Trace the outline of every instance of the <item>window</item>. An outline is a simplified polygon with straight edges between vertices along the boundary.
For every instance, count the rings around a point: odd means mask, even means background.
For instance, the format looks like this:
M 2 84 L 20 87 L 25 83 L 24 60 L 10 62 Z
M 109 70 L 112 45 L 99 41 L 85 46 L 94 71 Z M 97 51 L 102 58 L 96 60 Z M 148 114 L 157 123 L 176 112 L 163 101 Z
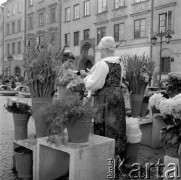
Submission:
M 17 23 L 17 32 L 20 32 L 21 30 L 21 21 L 20 19 Z
M 10 55 L 10 44 L 7 44 L 6 47 L 6 54 L 9 55 Z
M 15 22 L 13 22 L 12 25 L 12 34 L 16 33 L 15 32 Z
M 160 31 L 165 32 L 167 30 L 173 30 L 173 18 L 172 11 L 169 11 L 165 13 L 159 15 L 159 32 L 162 32 Z
M 17 8 L 19 14 L 21 12 L 21 8 L 19 0 L 17 3 Z
M 141 19 L 139 20 L 135 20 L 134 23 L 134 38 L 137 38 L 146 37 L 146 19 Z
M 75 32 L 74 33 L 74 46 L 80 45 L 79 44 L 79 31 Z
M 29 0 L 29 7 L 32 6 L 33 6 L 33 0 Z
M 39 43 L 38 41 L 39 46 L 40 45 L 43 45 L 44 35 L 40 35 L 38 38 Z
M 89 29 L 85 29 L 87 30 L 84 30 L 84 40 L 89 39 Z
M 56 8 L 54 7 L 55 8 L 51 8 L 50 11 L 50 23 L 54 23 L 56 20 Z
M 118 24 L 114 25 L 114 37 L 116 42 L 120 41 L 125 39 L 125 24 L 123 23 Z
M 70 47 L 70 33 L 66 34 L 65 35 L 65 45 L 66 47 Z
M 29 16 L 28 19 L 28 29 L 31 30 L 33 29 L 33 16 Z
M 13 42 L 12 45 L 12 54 L 15 54 L 15 42 Z
M 6 35 L 9 35 L 10 31 L 10 27 L 8 23 L 6 26 Z
M 44 15 L 45 14 L 41 13 L 39 15 L 39 26 L 44 26 Z
M 80 6 L 79 5 L 75 5 L 74 8 L 74 19 L 79 19 L 80 18 L 79 11 Z
M 170 72 L 170 57 L 163 57 L 161 60 L 161 72 L 166 73 Z
M 88 0 L 89 1 L 84 1 L 84 16 L 86 16 L 90 15 L 90 1 Z
M 146 1 L 147 0 L 135 0 L 135 3 L 138 3 Z
M 114 0 L 114 8 L 116 9 L 120 7 L 124 7 L 125 5 L 125 0 Z
M 7 17 L 11 16 L 10 15 L 10 9 L 11 8 L 7 7 L 6 12 Z
M 71 21 L 70 20 L 70 8 L 66 8 L 65 11 L 65 22 Z
M 105 35 L 106 37 L 106 28 L 104 27 L 102 28 L 98 28 L 97 31 L 97 43 L 98 45 L 100 41 Z
M 12 15 L 15 15 L 15 5 L 13 3 L 12 8 Z
M 21 41 L 18 41 L 17 46 L 17 54 L 21 54 Z
M 55 38 L 56 33 L 51 33 L 51 40 L 50 41 L 52 45 L 55 41 L 56 36 Z
M 98 0 L 98 13 L 99 13 L 103 12 L 107 10 L 107 0 Z

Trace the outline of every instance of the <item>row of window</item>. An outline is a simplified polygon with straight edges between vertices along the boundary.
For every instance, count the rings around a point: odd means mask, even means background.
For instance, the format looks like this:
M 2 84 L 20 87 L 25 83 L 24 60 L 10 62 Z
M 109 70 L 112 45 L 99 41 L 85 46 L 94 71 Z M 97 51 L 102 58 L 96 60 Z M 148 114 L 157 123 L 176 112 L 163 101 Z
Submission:
M 10 51 L 10 43 L 6 44 L 6 53 L 7 55 L 14 54 L 16 54 L 14 53 L 19 54 L 21 54 L 21 41 L 18 41 L 17 44 L 17 53 L 16 52 L 15 49 L 16 44 L 14 41 L 11 45 L 12 49 L 11 50 L 11 54 Z
M 47 24 L 48 22 L 48 14 L 44 14 L 46 13 L 44 11 L 40 11 L 39 13 L 38 11 L 38 23 L 39 27 L 44 26 L 46 22 Z M 56 21 L 56 8 L 55 6 L 50 8 L 49 21 L 50 24 L 53 23 L 57 22 Z M 34 24 L 34 15 L 32 14 L 28 16 L 28 30 L 30 30 L 34 28 L 33 26 Z
M 107 11 L 107 0 L 98 0 L 97 3 L 98 3 L 97 6 L 98 7 L 97 12 L 99 13 L 103 13 L 101 12 Z M 85 2 L 84 0 L 83 11 L 83 16 L 86 17 L 84 16 L 89 16 L 90 14 L 90 0 L 86 0 Z M 75 6 L 74 4 L 73 13 L 73 19 L 76 20 L 74 19 L 79 19 L 80 17 L 80 4 L 76 4 Z M 126 0 L 114 0 L 114 9 L 121 8 L 119 7 L 124 7 L 125 5 Z M 71 19 L 71 11 L 70 7 L 66 7 L 68 8 L 65 8 L 65 22 L 69 22 Z M 137 3 L 141 3 L 139 2 L 147 1 L 145 0 L 136 0 L 133 2 Z
M 10 17 L 12 15 L 13 17 L 16 13 L 20 13 L 21 11 L 21 7 L 20 0 L 16 3 L 13 3 L 12 6 L 7 6 L 6 11 L 6 17 Z
M 74 46 L 78 46 L 79 44 L 79 31 L 75 31 L 77 32 L 74 32 Z M 70 47 L 70 33 L 66 33 L 68 34 L 65 34 L 65 45 L 66 47 Z M 90 31 L 91 30 L 87 29 L 83 31 L 84 35 L 83 33 L 83 38 L 84 40 L 89 39 Z
M 167 30 L 173 30 L 173 15 L 172 11 L 168 11 L 159 15 L 159 32 L 164 32 Z M 146 36 L 146 20 L 144 17 L 143 19 L 139 19 L 134 21 L 134 39 L 147 37 Z M 125 23 L 114 24 L 114 37 L 116 42 L 123 40 L 125 40 L 126 34 L 125 35 L 126 30 Z M 102 27 L 97 29 L 97 43 L 98 45 L 102 37 L 106 36 L 106 27 Z M 78 32 L 74 32 L 74 46 L 78 45 L 79 40 L 79 34 Z M 66 46 L 70 46 L 70 33 L 66 34 L 65 35 L 65 44 Z M 85 30 L 84 30 L 84 39 L 89 38 L 89 31 Z M 87 32 L 88 34 L 88 36 L 85 35 Z
M 16 21 L 18 22 L 15 21 L 11 23 L 6 24 L 6 35 L 13 34 L 17 32 L 20 32 L 21 30 L 21 20 Z M 10 25 L 11 27 L 11 33 L 10 30 Z M 17 28 L 16 26 L 17 24 Z

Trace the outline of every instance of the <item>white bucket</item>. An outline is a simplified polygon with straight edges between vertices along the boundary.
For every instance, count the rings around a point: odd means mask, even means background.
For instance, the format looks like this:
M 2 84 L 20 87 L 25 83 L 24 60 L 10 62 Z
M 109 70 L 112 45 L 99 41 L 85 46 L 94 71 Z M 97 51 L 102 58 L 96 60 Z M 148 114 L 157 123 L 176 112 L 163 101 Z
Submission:
M 139 122 L 138 118 L 127 117 L 126 120 L 126 127 L 127 141 L 130 143 L 137 143 L 141 142 L 142 133 L 139 127 Z

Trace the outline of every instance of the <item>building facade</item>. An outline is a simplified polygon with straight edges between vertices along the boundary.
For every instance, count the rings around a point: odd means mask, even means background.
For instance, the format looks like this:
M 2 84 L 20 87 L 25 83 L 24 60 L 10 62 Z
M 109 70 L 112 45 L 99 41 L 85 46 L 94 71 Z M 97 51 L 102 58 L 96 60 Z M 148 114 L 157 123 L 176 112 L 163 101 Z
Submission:
M 181 13 L 181 1 L 179 0 L 154 0 L 154 4 L 153 13 L 154 14 L 153 19 L 153 33 L 159 33 L 162 31 L 163 33 L 169 30 L 172 37 L 169 44 L 166 43 L 166 39 L 167 38 L 163 37 L 163 43 L 161 51 L 162 51 L 161 65 L 160 69 L 160 38 L 157 39 L 157 41 L 156 45 L 152 47 L 152 53 L 153 59 L 154 59 L 158 62 L 157 71 L 158 72 L 161 70 L 161 75 L 162 79 L 167 78 L 166 74 L 170 72 L 179 72 L 181 69 L 181 25 L 180 21 Z
M 25 1 L 17 0 L 9 0 L 2 4 L 4 7 L 4 75 L 17 76 L 23 76 L 24 72 L 23 68 L 24 40 L 24 21 L 25 13 L 24 15 L 25 5 Z M 12 59 L 9 62 L 7 57 L 8 57 L 12 55 Z
M 116 0 L 112 1 L 106 0 L 72 0 L 63 0 L 62 3 L 62 45 L 64 45 L 73 52 L 76 57 L 76 69 L 83 69 L 90 68 L 100 57 L 100 52 L 98 48 L 99 43 L 101 38 L 105 36 L 113 36 L 115 39 L 118 47 L 116 49 L 116 55 L 120 56 L 127 54 L 142 54 L 144 53 L 149 56 L 152 55 L 150 51 L 151 47 L 150 43 L 152 20 L 151 22 L 152 14 L 152 1 L 146 0 Z
M 1 5 L 0 7 L 0 74 L 3 74 L 4 60 L 3 61 L 4 55 L 3 49 L 4 47 L 4 9 Z
M 61 44 L 61 16 L 61 1 L 59 0 L 31 0 L 27 0 L 26 3 L 26 45 L 30 45 L 33 41 L 35 41 L 37 45 L 42 46 L 45 44 L 54 44 L 57 48 L 62 45 Z

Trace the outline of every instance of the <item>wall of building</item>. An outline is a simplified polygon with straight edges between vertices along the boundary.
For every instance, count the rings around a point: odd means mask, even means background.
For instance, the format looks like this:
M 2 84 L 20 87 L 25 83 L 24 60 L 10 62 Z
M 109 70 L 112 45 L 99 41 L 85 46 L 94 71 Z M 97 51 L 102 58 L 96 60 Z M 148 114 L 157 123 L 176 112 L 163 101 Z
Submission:
M 126 54 L 137 54 L 141 55 L 144 53 L 150 57 L 150 49 L 151 27 L 151 5 L 152 1 L 147 1 L 135 4 L 134 5 L 134 0 L 125 0 L 125 6 L 114 10 L 114 1 L 107 1 L 107 11 L 100 13 L 98 13 L 98 9 L 97 0 L 91 1 L 90 8 L 90 16 L 86 17 L 83 17 L 84 8 L 83 7 L 83 1 L 79 0 L 69 1 L 71 0 L 64 0 L 62 6 L 62 45 L 65 40 L 65 34 L 70 33 L 71 40 L 70 45 L 71 46 L 66 49 L 70 49 L 75 55 L 75 56 L 80 57 L 81 49 L 81 45 L 77 46 L 73 45 L 74 38 L 73 35 L 74 32 L 79 31 L 81 36 L 79 37 L 80 43 L 83 39 L 83 30 L 90 29 L 90 38 L 95 38 L 95 54 L 94 58 L 96 63 L 100 58 L 100 52 L 98 47 L 97 36 L 97 29 L 99 28 L 106 27 L 106 35 L 114 37 L 114 24 L 125 23 L 125 36 L 124 40 L 127 42 L 118 41 L 116 45 L 121 44 L 116 50 L 116 55 L 120 56 Z M 146 18 L 146 36 L 143 38 L 134 39 L 134 21 L 142 18 Z M 80 17 L 77 21 L 73 19 L 73 9 L 75 4 L 80 4 Z M 65 22 L 65 10 L 68 6 L 71 8 L 71 19 L 69 22 Z M 81 61 L 78 57 L 77 64 Z
M 61 46 L 61 31 L 60 27 L 61 23 L 61 1 L 59 0 L 50 0 L 52 1 L 46 0 L 40 2 L 33 0 L 33 4 L 31 7 L 27 2 L 26 7 L 26 22 L 27 20 L 26 26 L 27 32 L 26 30 L 27 38 L 27 45 L 31 38 L 34 38 L 38 44 L 38 40 L 39 36 L 43 36 L 43 43 L 49 44 L 51 40 L 52 36 L 52 32 L 55 35 L 54 44 L 57 48 Z M 50 19 L 50 9 L 53 7 L 55 7 L 55 22 L 51 22 Z M 42 11 L 43 12 L 44 24 L 45 25 L 41 26 L 39 24 L 39 15 Z M 31 29 L 29 29 L 29 16 L 33 16 L 33 28 Z
M 11 75 L 15 76 L 15 69 L 16 67 L 20 67 L 21 69 L 21 74 L 19 75 L 24 75 L 23 65 L 24 41 L 24 13 L 25 7 L 24 9 L 25 4 L 23 3 L 26 1 L 16 0 L 8 0 L 3 4 L 4 8 L 4 51 L 5 59 L 4 57 L 5 63 L 4 69 L 11 68 Z M 7 50 L 7 44 L 11 45 L 10 46 L 10 50 L 8 54 L 13 56 L 13 59 L 11 63 L 11 66 L 9 66 L 9 62 L 7 60 L 8 53 Z M 21 51 L 22 52 L 18 53 L 18 44 L 19 40 L 21 43 Z M 15 43 L 15 53 L 12 52 L 12 43 Z M 21 21 L 21 27 L 20 31 L 18 31 L 18 21 Z M 15 32 L 12 32 L 12 25 L 13 21 L 15 24 Z M 8 23 L 10 28 L 9 30 L 9 34 L 8 35 L 6 29 L 7 25 Z
M 3 23 L 4 9 L 1 5 L 0 8 L 0 74 L 3 74 L 3 54 L 4 56 L 3 51 L 3 44 L 4 46 L 3 37 L 4 27 L 3 26 L 4 24 Z
M 165 13 L 169 11 L 172 11 L 173 14 L 172 19 L 172 29 L 170 30 L 174 31 L 171 33 L 172 38 L 169 44 L 168 45 L 165 41 L 165 38 L 163 38 L 164 44 L 163 42 L 162 53 L 162 57 L 169 57 L 171 58 L 170 67 L 170 71 L 172 72 L 176 71 L 180 71 L 181 67 L 181 25 L 180 21 L 181 13 L 180 8 L 181 10 L 181 1 L 179 0 L 171 0 L 173 1 L 167 0 L 158 0 L 160 1 L 155 0 L 154 3 L 154 21 L 153 32 L 158 32 L 159 26 L 159 14 Z M 159 38 L 158 38 L 156 46 L 153 46 L 153 58 L 157 60 L 158 65 L 157 67 L 157 71 L 159 71 L 159 67 L 160 57 L 159 53 L 160 53 L 160 42 Z M 164 73 L 161 74 L 163 74 L 162 77 L 165 78 Z

